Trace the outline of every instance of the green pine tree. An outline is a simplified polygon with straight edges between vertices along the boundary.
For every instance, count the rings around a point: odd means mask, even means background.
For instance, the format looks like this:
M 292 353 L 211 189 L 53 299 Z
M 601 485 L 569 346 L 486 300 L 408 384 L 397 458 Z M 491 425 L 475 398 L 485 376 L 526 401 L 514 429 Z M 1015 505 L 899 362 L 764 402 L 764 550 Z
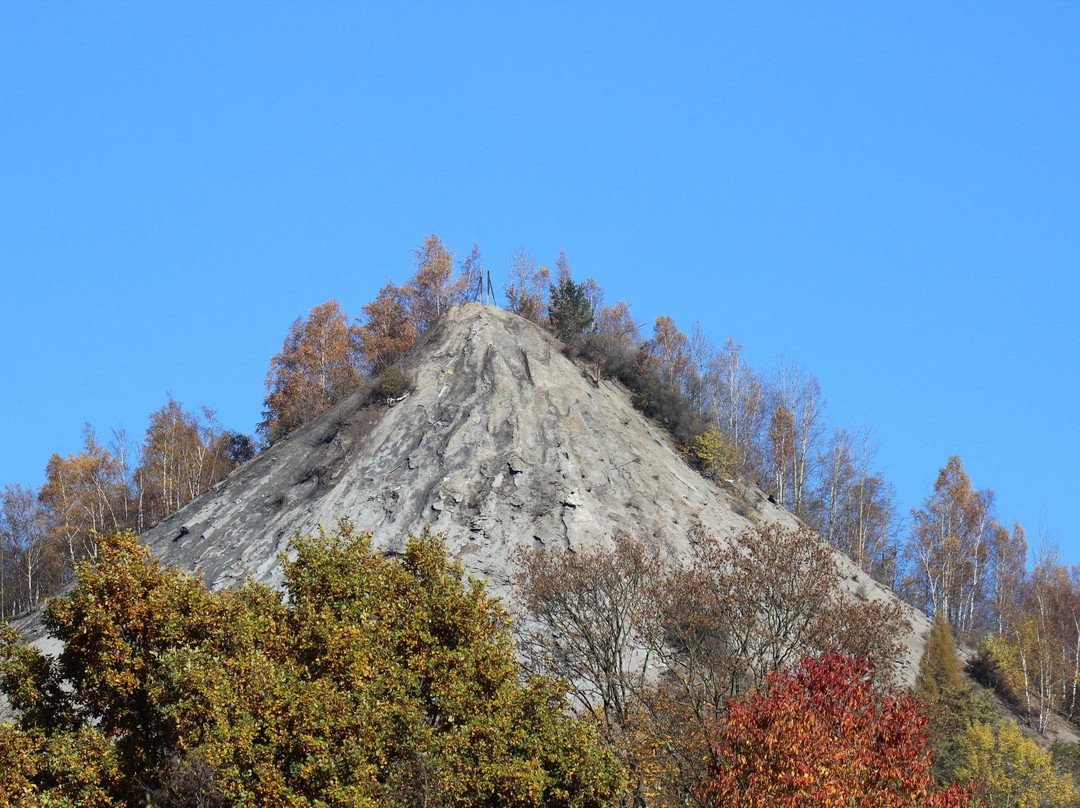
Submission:
M 929 735 L 936 754 L 932 770 L 938 782 L 942 784 L 954 781 L 964 760 L 964 754 L 959 743 L 971 725 L 980 722 L 989 724 L 994 721 L 994 712 L 989 699 L 984 690 L 965 680 L 949 622 L 944 611 L 940 609 L 935 616 L 920 664 L 915 687 L 915 694 L 925 705 L 930 715 Z
M 964 688 L 964 680 L 950 625 L 943 610 L 939 610 L 935 616 L 923 655 L 921 659 L 915 689 L 916 695 L 928 704 L 936 703 L 948 694 L 957 694 Z
M 593 326 L 594 314 L 586 283 L 576 283 L 570 277 L 561 279 L 557 285 L 550 285 L 549 324 L 556 335 L 565 342 L 571 342 L 581 337 Z

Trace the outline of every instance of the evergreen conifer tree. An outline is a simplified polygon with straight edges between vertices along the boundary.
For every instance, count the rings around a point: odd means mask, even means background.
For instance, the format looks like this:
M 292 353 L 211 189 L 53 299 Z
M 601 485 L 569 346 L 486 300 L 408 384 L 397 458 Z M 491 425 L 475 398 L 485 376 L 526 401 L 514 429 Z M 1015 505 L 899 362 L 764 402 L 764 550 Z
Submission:
M 558 284 L 550 286 L 550 306 L 549 321 L 552 329 L 561 340 L 568 343 L 579 338 L 593 327 L 594 314 L 585 283 L 576 283 L 570 277 L 561 278 Z
M 950 625 L 944 611 L 939 610 L 935 615 L 923 655 L 920 661 L 915 690 L 917 696 L 929 705 L 939 701 L 945 696 L 958 694 L 964 688 L 964 681 Z
M 932 770 L 939 784 L 953 782 L 964 759 L 959 742 L 973 723 L 988 722 L 993 719 L 994 712 L 984 691 L 965 679 L 954 641 L 951 626 L 944 611 L 940 609 L 935 615 L 916 679 L 915 694 L 924 704 L 930 716 L 929 735 L 936 754 Z

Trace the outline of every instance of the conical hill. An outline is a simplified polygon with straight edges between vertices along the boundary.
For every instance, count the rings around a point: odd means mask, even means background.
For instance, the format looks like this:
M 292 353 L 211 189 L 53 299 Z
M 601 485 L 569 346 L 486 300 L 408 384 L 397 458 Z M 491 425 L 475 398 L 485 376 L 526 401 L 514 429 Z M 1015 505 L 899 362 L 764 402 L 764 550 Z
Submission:
M 347 516 L 359 530 L 372 530 L 377 545 L 393 553 L 427 524 L 446 534 L 449 551 L 513 608 L 513 555 L 518 546 L 593 547 L 609 542 L 618 530 L 682 555 L 696 523 L 717 537 L 730 537 L 759 519 L 797 525 L 795 518 L 753 488 L 722 490 L 683 463 L 665 431 L 633 408 L 627 391 L 616 382 L 595 379 L 561 353 L 561 343 L 542 329 L 504 310 L 469 303 L 446 312 L 394 369 L 269 448 L 196 500 L 146 532 L 142 538 L 164 562 L 197 571 L 215 588 L 233 586 L 247 576 L 271 583 L 280 582 L 279 554 L 287 549 L 290 537 Z M 911 609 L 910 658 L 900 678 L 913 681 L 929 622 Z M 844 558 L 839 558 L 846 585 L 874 598 L 895 598 Z

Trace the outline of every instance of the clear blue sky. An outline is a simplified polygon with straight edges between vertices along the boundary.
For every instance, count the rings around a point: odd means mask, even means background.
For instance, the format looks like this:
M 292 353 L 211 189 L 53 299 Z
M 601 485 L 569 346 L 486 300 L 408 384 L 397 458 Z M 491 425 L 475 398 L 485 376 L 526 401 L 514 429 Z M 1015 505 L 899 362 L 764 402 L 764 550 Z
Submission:
M 260 417 L 265 372 L 291 321 L 332 296 L 355 314 L 387 278 L 402 281 L 412 272 L 410 250 L 432 231 L 462 254 L 476 239 L 499 284 L 513 248 L 525 243 L 546 263 L 563 247 L 578 277 L 593 276 L 644 323 L 668 313 L 687 331 L 698 320 L 718 343 L 733 335 L 759 370 L 770 371 L 784 355 L 820 377 L 834 425 L 875 428 L 881 466 L 895 483 L 904 509 L 918 505 L 949 455 L 960 454 L 976 486 L 997 491 L 999 519 L 1054 532 L 1066 561 L 1080 564 L 1078 395 L 1080 391 L 1080 45 L 1080 5 L 1072 3 L 209 3 L 7 3 L 0 6 L 0 483 L 40 484 L 49 454 L 78 450 L 84 421 L 104 433 L 123 425 L 138 438 L 169 390 L 187 406 L 211 405 L 228 427 L 251 432 Z

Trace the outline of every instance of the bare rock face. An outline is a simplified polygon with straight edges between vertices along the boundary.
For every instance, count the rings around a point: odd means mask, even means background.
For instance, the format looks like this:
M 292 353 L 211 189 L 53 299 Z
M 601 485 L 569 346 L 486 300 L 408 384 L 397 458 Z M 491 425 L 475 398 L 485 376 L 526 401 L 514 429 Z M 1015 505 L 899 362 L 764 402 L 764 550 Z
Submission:
M 625 389 L 610 381 L 595 383 L 561 353 L 559 343 L 543 330 L 502 309 L 470 304 L 449 310 L 397 368 L 411 391 L 383 393 L 374 383 L 278 443 L 190 505 L 148 531 L 143 538 L 158 556 L 171 563 L 200 571 L 212 587 L 229 586 L 246 575 L 276 583 L 279 567 L 276 558 L 294 533 L 332 526 L 337 516 L 348 516 L 359 529 L 373 531 L 376 544 L 390 552 L 401 551 L 407 538 L 427 524 L 446 534 L 450 549 L 472 574 L 487 576 L 496 590 L 504 590 L 511 574 L 510 554 L 520 545 L 560 547 L 597 546 L 620 530 L 678 551 L 685 548 L 689 531 L 698 520 L 715 535 L 728 536 L 748 525 L 761 509 L 773 520 L 795 521 L 755 491 L 739 496 L 722 491 L 690 470 L 673 450 L 666 434 L 630 407 Z
M 396 368 L 405 389 L 386 391 L 375 381 L 253 459 L 201 497 L 145 533 L 143 539 L 158 557 L 170 564 L 199 572 L 213 588 L 229 587 L 249 576 L 274 585 L 281 582 L 280 556 L 295 533 L 308 533 L 345 515 L 387 552 L 401 552 L 407 538 L 428 524 L 445 533 L 449 548 L 471 575 L 487 577 L 490 588 L 513 608 L 513 553 L 520 547 L 593 547 L 607 545 L 618 530 L 664 547 L 677 556 L 686 552 L 690 530 L 698 523 L 718 538 L 730 538 L 760 519 L 797 525 L 795 518 L 753 488 L 721 489 L 700 477 L 679 458 L 665 432 L 632 408 L 626 390 L 613 381 L 594 381 L 560 352 L 560 344 L 544 330 L 504 310 L 469 303 L 446 312 Z M 930 623 L 911 608 L 910 658 L 900 678 L 912 683 Z M 846 586 L 873 598 L 896 598 L 838 555 Z

